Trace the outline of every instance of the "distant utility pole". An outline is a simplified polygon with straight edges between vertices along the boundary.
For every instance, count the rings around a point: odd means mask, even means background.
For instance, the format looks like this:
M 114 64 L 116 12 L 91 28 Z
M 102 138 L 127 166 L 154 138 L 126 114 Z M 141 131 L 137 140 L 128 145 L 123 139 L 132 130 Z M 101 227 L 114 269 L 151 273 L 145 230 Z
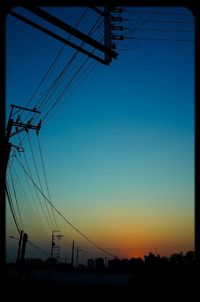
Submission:
M 59 240 L 64 236 L 60 234 L 54 234 L 60 232 L 59 230 L 54 230 L 53 232 L 52 230 L 52 234 L 51 249 L 51 255 L 50 253 L 51 257 L 55 256 L 53 257 L 59 258 L 59 256 L 60 246 L 56 245 L 55 240 L 57 239 Z M 57 249 L 57 254 L 56 252 Z
M 74 241 L 73 239 L 72 246 L 72 250 L 71 263 L 71 264 L 73 268 L 74 256 Z

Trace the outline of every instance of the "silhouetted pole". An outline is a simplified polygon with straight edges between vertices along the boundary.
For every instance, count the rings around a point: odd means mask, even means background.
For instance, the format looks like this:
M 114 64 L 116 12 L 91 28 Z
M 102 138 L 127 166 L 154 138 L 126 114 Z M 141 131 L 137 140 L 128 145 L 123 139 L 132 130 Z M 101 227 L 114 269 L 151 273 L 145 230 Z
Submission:
M 73 239 L 72 247 L 72 251 L 71 264 L 73 267 L 74 257 L 74 241 Z
M 17 259 L 16 262 L 18 266 L 20 260 L 20 256 L 22 241 L 23 231 L 21 231 L 20 234 L 20 238 L 18 244 L 18 250 Z
M 20 263 L 21 267 L 23 267 L 25 256 L 26 242 L 27 244 L 28 237 L 27 233 L 24 233 L 23 238 L 22 247 L 21 252 L 21 256 Z
M 54 241 L 54 235 L 52 230 L 52 236 L 51 249 L 51 258 L 53 254 L 53 248 L 55 244 Z

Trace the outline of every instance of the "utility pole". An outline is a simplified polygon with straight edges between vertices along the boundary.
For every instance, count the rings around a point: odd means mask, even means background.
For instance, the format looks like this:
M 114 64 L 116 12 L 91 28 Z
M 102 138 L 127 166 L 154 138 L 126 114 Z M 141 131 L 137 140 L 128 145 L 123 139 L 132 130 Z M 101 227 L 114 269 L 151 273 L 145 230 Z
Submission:
M 27 134 L 30 129 L 37 131 L 35 132 L 38 133 L 41 127 L 41 121 L 36 125 L 32 124 L 32 119 L 29 120 L 25 123 L 21 121 L 20 115 L 19 113 L 17 117 L 14 121 L 14 115 L 15 115 L 21 111 L 21 112 L 26 111 L 30 112 L 34 114 L 39 114 L 40 112 L 35 109 L 30 109 L 18 106 L 12 105 L 11 104 L 11 109 L 5 135 L 4 156 L 5 161 L 4 163 L 5 175 L 7 170 L 11 149 L 13 145 L 15 148 L 15 146 L 10 142 L 10 138 L 15 135 L 23 131 L 27 131 Z M 26 245 L 28 239 L 28 235 L 21 230 L 20 234 L 19 245 L 18 243 L 17 265 L 19 269 L 23 267 L 25 253 Z M 18 151 L 20 151 L 20 147 L 16 147 L 17 148 Z M 5 183 L 5 188 L 8 193 L 6 186 L 6 184 Z M 14 126 L 15 130 L 13 131 L 12 132 Z
M 23 231 L 21 231 L 20 234 L 20 238 L 18 244 L 18 249 L 17 260 L 16 261 L 17 265 L 19 265 L 20 259 L 21 248 L 23 235 Z
M 55 245 L 53 232 L 52 230 L 52 235 L 51 248 L 51 253 L 50 254 L 52 258 L 53 252 L 53 248 Z
M 55 240 L 57 239 L 59 240 L 64 236 L 60 234 L 54 234 L 59 232 L 61 231 L 55 230 L 53 232 L 52 230 L 52 234 L 51 249 L 51 257 L 56 256 L 56 258 L 59 258 L 59 254 L 60 246 L 56 245 Z M 57 254 L 55 254 L 55 250 L 57 250 Z
M 26 111 L 31 112 L 35 114 L 39 114 L 40 112 L 34 109 L 30 109 L 14 105 L 11 105 L 11 110 L 8 123 L 6 130 L 5 143 L 5 172 L 7 169 L 7 167 L 10 154 L 11 148 L 13 145 L 9 141 L 11 137 L 23 131 L 26 131 L 28 134 L 29 129 L 35 130 L 37 132 L 37 134 L 41 127 L 41 121 L 36 125 L 32 124 L 32 119 L 31 119 L 25 123 L 24 123 L 20 120 L 20 116 L 19 114 L 16 120 L 13 119 L 13 116 L 17 114 L 20 111 Z M 13 133 L 12 130 L 15 125 L 15 130 Z
M 28 237 L 27 233 L 24 233 L 23 238 L 21 253 L 20 264 L 20 269 L 23 269 L 25 257 L 25 253 L 26 245 L 28 238 Z
M 71 264 L 73 268 L 74 256 L 74 241 L 73 239 L 72 246 L 72 251 Z

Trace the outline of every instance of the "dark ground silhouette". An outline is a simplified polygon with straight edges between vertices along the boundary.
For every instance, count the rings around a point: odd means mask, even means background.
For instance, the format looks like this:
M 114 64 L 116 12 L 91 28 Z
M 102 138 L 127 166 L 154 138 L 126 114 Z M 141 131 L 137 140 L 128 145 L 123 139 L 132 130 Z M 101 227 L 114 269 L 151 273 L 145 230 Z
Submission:
M 144 257 L 144 261 L 140 258 L 122 259 L 115 259 L 108 261 L 107 265 L 105 266 L 103 257 L 94 260 L 88 259 L 88 266 L 80 265 L 76 268 L 67 263 L 58 263 L 54 258 L 49 258 L 45 261 L 38 259 L 26 259 L 23 268 L 16 267 L 16 264 L 7 264 L 7 270 L 5 284 L 5 293 L 8 298 L 15 297 L 40 297 L 44 295 L 44 297 L 56 297 L 63 295 L 79 298 L 93 298 L 93 300 L 100 298 L 123 298 L 127 297 L 132 298 L 140 297 L 157 298 L 161 299 L 166 298 L 170 299 L 176 296 L 179 298 L 187 298 L 191 301 L 196 301 L 198 296 L 197 287 L 197 266 L 194 251 L 189 251 L 185 254 L 179 253 L 171 255 L 170 257 L 161 257 L 152 253 Z M 95 278 L 98 276 L 113 278 L 113 284 L 109 283 L 84 283 L 78 281 L 80 275 L 84 278 Z M 78 280 L 74 282 L 68 282 L 47 277 L 44 277 L 46 271 L 49 277 L 54 272 L 59 272 L 63 275 L 68 274 Z M 127 277 L 127 283 L 123 284 L 115 284 L 115 276 L 123 276 Z M 36 272 L 40 272 L 39 276 L 33 278 L 32 271 Z

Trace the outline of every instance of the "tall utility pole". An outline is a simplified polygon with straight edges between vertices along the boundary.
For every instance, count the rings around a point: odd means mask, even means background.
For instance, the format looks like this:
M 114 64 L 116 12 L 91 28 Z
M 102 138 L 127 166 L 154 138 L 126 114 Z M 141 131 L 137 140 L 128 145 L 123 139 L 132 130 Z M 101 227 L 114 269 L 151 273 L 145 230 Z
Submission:
M 41 121 L 36 125 L 32 124 L 32 119 L 28 120 L 26 123 L 22 122 L 20 116 L 20 112 L 26 111 L 27 112 L 31 112 L 35 114 L 39 114 L 40 112 L 34 109 L 30 109 L 18 106 L 12 105 L 11 104 L 11 109 L 9 118 L 6 130 L 5 138 L 4 153 L 4 159 L 5 159 L 4 163 L 5 175 L 7 170 L 11 149 L 14 145 L 10 142 L 10 138 L 19 133 L 26 130 L 27 134 L 30 129 L 34 130 L 38 133 L 41 127 Z M 17 265 L 19 265 L 19 268 L 22 268 L 24 261 L 26 245 L 28 239 L 28 235 L 21 230 L 18 248 L 17 261 Z M 17 118 L 14 121 L 14 115 L 15 115 L 18 114 Z M 8 195 L 8 191 L 6 187 L 5 188 Z M 15 129 L 13 132 L 13 127 L 15 127 Z M 17 147 L 17 148 L 19 152 L 19 147 Z

